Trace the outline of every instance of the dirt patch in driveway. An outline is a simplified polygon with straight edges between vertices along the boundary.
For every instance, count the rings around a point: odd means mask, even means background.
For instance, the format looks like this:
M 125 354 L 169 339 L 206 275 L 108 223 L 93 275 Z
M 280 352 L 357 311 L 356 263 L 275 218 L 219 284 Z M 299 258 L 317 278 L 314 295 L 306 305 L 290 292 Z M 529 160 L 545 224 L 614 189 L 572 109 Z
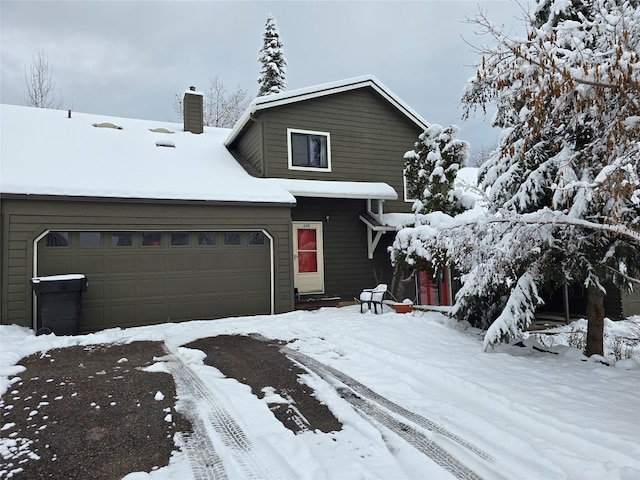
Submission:
M 278 340 L 268 340 L 251 336 L 243 336 L 221 335 L 197 340 L 184 346 L 188 348 L 197 349 L 206 353 L 205 363 L 218 369 L 227 377 L 233 378 L 251 387 L 252 393 L 260 398 L 265 398 L 265 394 L 275 394 L 281 398 L 280 402 L 269 403 L 269 407 L 278 420 L 286 427 L 295 432 L 319 430 L 323 432 L 339 431 L 343 426 L 334 416 L 330 410 L 313 395 L 313 389 L 300 381 L 300 375 L 307 373 L 286 357 L 279 349 L 285 344 Z
M 125 345 L 103 345 L 77 346 L 43 352 L 22 359 L 19 364 L 27 369 L 16 377 L 0 403 L 2 414 L 2 445 L 6 446 L 0 459 L 0 478 L 47 479 L 119 479 L 133 471 L 147 471 L 168 464 L 171 453 L 175 449 L 173 436 L 176 431 L 190 431 L 190 424 L 174 411 L 175 393 L 173 378 L 168 374 L 140 370 L 154 362 L 153 358 L 164 354 L 161 342 L 135 342 Z
M 25 358 L 18 363 L 27 369 L 11 379 L 12 383 L 0 401 L 0 479 L 10 478 L 14 479 L 117 480 L 131 472 L 152 470 L 168 464 L 172 451 L 176 450 L 173 437 L 176 432 L 191 432 L 191 424 L 175 410 L 175 385 L 171 375 L 160 372 L 149 372 L 141 369 L 157 362 L 153 358 L 166 356 L 162 343 L 149 341 L 124 344 L 78 346 L 41 352 Z M 341 429 L 341 425 L 328 408 L 314 397 L 312 389 L 299 381 L 299 375 L 306 373 L 279 351 L 283 343 L 276 340 L 264 341 L 250 337 L 225 335 L 198 340 L 185 347 L 201 349 L 207 354 L 206 363 L 219 369 L 225 375 L 251 386 L 253 393 L 263 399 L 266 386 L 289 403 L 270 403 L 272 412 L 286 427 L 296 432 L 310 430 L 327 432 Z

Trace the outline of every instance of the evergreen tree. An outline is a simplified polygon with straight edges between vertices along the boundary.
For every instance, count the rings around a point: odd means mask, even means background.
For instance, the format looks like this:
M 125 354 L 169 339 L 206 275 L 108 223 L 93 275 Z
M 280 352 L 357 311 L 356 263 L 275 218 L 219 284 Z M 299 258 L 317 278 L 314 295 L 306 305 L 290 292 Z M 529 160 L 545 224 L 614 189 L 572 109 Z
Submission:
M 471 319 L 479 307 L 492 316 L 483 320 L 491 324 L 485 338 L 485 347 L 519 335 L 533 320 L 536 307 L 542 303 L 540 289 L 554 288 L 566 281 L 580 283 L 587 291 L 587 355 L 603 353 L 604 296 L 610 283 L 622 289 L 639 288 L 640 260 L 640 12 L 637 1 L 601 0 L 541 1 L 529 21 L 527 38 L 510 39 L 481 15 L 475 21 L 494 37 L 496 46 L 482 51 L 482 62 L 462 95 L 467 114 L 494 101 L 498 107 L 493 122 L 503 130 L 498 148 L 480 170 L 480 188 L 487 193 L 488 215 L 471 222 L 454 222 L 438 229 L 400 232 L 394 246 L 394 254 L 400 261 L 418 257 L 455 265 L 463 274 L 464 287 L 457 296 L 454 310 L 459 318 Z
M 404 158 L 404 170 L 408 197 L 415 200 L 413 208 L 417 214 L 439 211 L 451 215 L 456 215 L 465 209 L 462 203 L 462 191 L 454 188 L 454 181 L 458 170 L 464 166 L 469 156 L 469 143 L 455 138 L 459 130 L 454 124 L 446 128 L 436 124 L 431 124 L 419 137 L 414 149 L 405 153 Z
M 286 83 L 285 76 L 287 63 L 283 51 L 283 45 L 280 39 L 279 31 L 274 18 L 269 14 L 266 21 L 265 31 L 263 37 L 263 46 L 260 51 L 258 59 L 262 66 L 257 82 L 261 85 L 257 96 L 281 93 L 286 89 Z
M 445 128 L 433 123 L 419 136 L 413 150 L 406 152 L 404 156 L 404 173 L 408 198 L 414 200 L 413 209 L 416 215 L 415 225 L 430 224 L 432 213 L 438 216 L 453 216 L 473 206 L 474 200 L 468 195 L 463 194 L 463 189 L 455 187 L 454 182 L 459 169 L 465 166 L 469 156 L 469 143 L 456 138 L 459 128 L 454 125 Z M 441 271 L 442 262 L 432 263 L 426 259 L 407 258 L 399 254 L 394 269 L 391 291 L 396 298 L 404 298 L 404 285 L 412 279 L 417 270 L 425 270 L 434 276 Z

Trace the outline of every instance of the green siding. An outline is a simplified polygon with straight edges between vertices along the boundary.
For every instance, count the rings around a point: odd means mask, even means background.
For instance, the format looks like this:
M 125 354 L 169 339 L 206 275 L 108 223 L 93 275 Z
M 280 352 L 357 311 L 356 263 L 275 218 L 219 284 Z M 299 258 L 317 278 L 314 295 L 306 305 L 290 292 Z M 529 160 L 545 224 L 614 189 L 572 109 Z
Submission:
M 625 311 L 626 294 L 609 282 L 605 286 L 608 293 L 604 298 L 604 303 L 605 315 L 610 319 L 616 321 L 630 314 Z M 537 310 L 542 313 L 548 313 L 564 315 L 565 311 L 564 297 L 562 285 L 557 285 L 553 291 L 545 290 L 540 293 L 546 303 Z M 582 285 L 576 283 L 569 285 L 568 294 L 569 313 L 573 317 L 582 316 L 586 316 L 587 293 Z
M 274 207 L 215 205 L 185 205 L 49 200 L 3 199 L 1 205 L 3 223 L 2 248 L 2 323 L 31 326 L 32 292 L 28 281 L 33 275 L 33 240 L 47 230 L 73 231 L 84 230 L 192 230 L 265 230 L 274 238 L 275 286 L 275 312 L 284 312 L 293 309 L 292 269 L 290 251 L 291 236 L 290 211 L 289 207 Z
M 379 283 L 386 283 L 391 287 L 393 270 L 386 248 L 392 243 L 395 237 L 393 233 L 385 234 L 375 250 L 374 258 L 370 260 L 367 255 L 367 244 L 366 227 L 357 216 L 366 209 L 365 200 L 320 199 L 301 198 L 292 215 L 293 221 L 323 221 L 324 264 L 325 270 L 325 293 L 329 295 L 338 295 L 344 300 L 351 300 L 358 295 L 363 288 L 370 288 Z M 329 222 L 325 221 L 329 214 Z M 409 286 L 407 294 L 411 294 Z
M 236 152 L 254 168 L 258 172 L 260 176 L 264 176 L 263 153 L 262 122 L 258 119 L 255 121 L 251 122 L 248 128 L 236 146 Z
M 264 165 L 259 169 L 265 177 L 347 181 L 384 182 L 392 186 L 399 195 L 398 201 L 386 201 L 385 211 L 410 211 L 411 204 L 403 201 L 403 181 L 402 174 L 404 153 L 412 148 L 422 130 L 371 88 L 358 89 L 262 110 L 257 116 L 259 121 L 253 123 L 233 147 L 247 158 L 254 158 Z M 332 172 L 298 171 L 288 169 L 287 128 L 326 132 L 330 132 Z M 264 159 L 258 159 L 255 141 L 259 136 L 264 138 Z
M 640 292 L 636 290 L 632 292 L 622 292 L 622 313 L 623 317 L 628 317 L 634 315 L 640 315 Z

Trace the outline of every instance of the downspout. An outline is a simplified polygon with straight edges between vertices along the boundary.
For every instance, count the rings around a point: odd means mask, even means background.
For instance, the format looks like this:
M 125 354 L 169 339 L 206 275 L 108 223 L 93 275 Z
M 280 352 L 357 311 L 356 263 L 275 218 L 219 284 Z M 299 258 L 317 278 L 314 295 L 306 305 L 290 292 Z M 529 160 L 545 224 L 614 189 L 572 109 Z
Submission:
M 372 209 L 372 199 L 367 199 L 366 201 L 367 209 L 367 213 L 368 213 L 373 217 L 377 219 L 380 223 L 383 223 L 383 208 L 384 200 L 380 199 L 377 199 L 377 212 L 374 213 Z
M 33 260 L 32 279 L 38 276 L 38 242 L 51 232 L 49 230 L 45 230 L 45 231 L 36 237 L 33 241 Z M 37 314 L 38 308 L 36 292 L 32 292 L 32 326 L 34 331 L 38 330 L 37 329 Z

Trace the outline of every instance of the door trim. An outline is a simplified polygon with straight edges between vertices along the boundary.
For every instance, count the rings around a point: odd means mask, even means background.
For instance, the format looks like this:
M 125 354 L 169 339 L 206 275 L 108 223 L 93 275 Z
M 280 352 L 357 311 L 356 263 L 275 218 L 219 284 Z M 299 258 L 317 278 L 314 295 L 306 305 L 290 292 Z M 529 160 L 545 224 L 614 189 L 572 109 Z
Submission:
M 322 294 L 325 292 L 324 259 L 323 228 L 323 223 L 319 221 L 299 222 L 292 222 L 292 233 L 293 237 L 292 254 L 294 282 L 294 287 L 298 288 L 298 292 L 302 294 Z M 298 242 L 297 231 L 302 228 L 313 229 L 317 232 L 316 238 L 317 268 L 317 275 L 316 284 L 319 288 L 302 291 L 299 287 L 298 274 L 299 276 L 297 259 L 298 255 Z

